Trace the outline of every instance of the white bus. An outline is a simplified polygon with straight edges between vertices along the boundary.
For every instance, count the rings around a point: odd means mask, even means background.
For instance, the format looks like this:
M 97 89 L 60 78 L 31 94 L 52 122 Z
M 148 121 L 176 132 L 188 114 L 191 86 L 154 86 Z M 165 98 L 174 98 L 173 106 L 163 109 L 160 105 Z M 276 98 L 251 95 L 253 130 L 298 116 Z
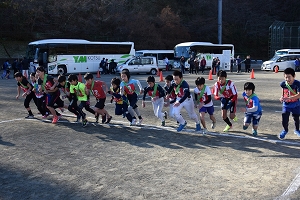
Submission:
M 99 69 L 99 65 L 100 61 L 104 58 L 109 60 L 109 61 L 113 60 L 118 63 L 124 63 L 128 59 L 135 55 L 134 42 L 95 42 L 79 39 L 46 39 L 32 42 L 28 44 L 27 53 L 27 58 L 34 63 L 35 66 L 43 66 L 48 72 L 48 74 L 57 74 L 76 73 L 97 72 Z
M 274 56 L 282 55 L 289 54 L 300 54 L 300 49 L 282 49 L 275 51 L 275 55 Z
M 174 50 L 140 50 L 136 51 L 136 56 L 153 56 L 157 58 L 158 68 L 161 69 L 166 69 L 165 60 L 166 56 L 168 58 L 169 64 L 169 70 L 172 69 L 174 61 Z
M 179 69 L 180 65 L 180 64 L 179 60 L 182 55 L 186 60 L 185 64 L 185 68 L 189 68 L 189 63 L 188 65 L 187 59 L 191 57 L 201 59 L 203 56 L 206 60 L 206 68 L 211 68 L 212 64 L 212 61 L 214 57 L 218 57 L 220 61 L 221 64 L 220 69 L 226 70 L 230 70 L 230 64 L 231 60 L 234 56 L 234 45 L 232 44 L 215 44 L 208 42 L 184 42 L 186 43 L 181 43 L 176 45 L 174 48 L 174 67 Z

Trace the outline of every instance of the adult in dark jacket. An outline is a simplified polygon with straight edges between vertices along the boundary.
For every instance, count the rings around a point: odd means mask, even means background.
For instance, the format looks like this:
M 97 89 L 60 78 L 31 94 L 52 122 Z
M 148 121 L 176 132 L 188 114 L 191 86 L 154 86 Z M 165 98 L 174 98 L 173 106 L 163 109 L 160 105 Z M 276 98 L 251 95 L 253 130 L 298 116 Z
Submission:
M 246 72 L 250 73 L 251 63 L 250 55 L 248 55 L 244 61 L 245 65 L 245 73 L 248 73 Z

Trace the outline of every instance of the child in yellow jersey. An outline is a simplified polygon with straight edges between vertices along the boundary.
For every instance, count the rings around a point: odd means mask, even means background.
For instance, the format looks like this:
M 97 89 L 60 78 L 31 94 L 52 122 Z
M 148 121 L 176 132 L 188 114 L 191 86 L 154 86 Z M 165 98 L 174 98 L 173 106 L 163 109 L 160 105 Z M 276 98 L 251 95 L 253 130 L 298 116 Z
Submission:
M 77 100 L 81 102 L 79 103 L 77 112 L 78 111 L 82 118 L 82 126 L 85 127 L 87 126 L 87 122 L 86 115 L 82 110 L 86 105 L 88 99 L 85 90 L 85 84 L 78 81 L 78 79 L 77 75 L 73 74 L 71 74 L 68 76 L 68 80 L 71 85 L 70 86 L 70 94 L 72 97 L 74 102 L 77 102 L 75 97 L 77 97 Z

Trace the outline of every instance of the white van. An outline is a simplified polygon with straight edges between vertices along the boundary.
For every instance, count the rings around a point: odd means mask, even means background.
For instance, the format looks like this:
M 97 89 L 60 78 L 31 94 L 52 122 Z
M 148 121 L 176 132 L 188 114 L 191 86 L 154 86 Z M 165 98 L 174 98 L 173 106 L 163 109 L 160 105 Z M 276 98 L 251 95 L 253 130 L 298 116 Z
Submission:
M 156 57 L 158 65 L 158 68 L 161 70 L 165 70 L 166 68 L 165 59 L 167 56 L 169 64 L 169 69 L 170 71 L 173 67 L 174 59 L 174 50 L 139 50 L 135 52 L 136 56 L 151 56 Z
M 152 75 L 156 75 L 158 70 L 157 62 L 155 57 L 135 57 L 129 59 L 122 64 L 118 65 L 116 71 L 117 73 L 121 73 L 121 71 L 125 69 L 129 70 L 130 73 L 147 73 Z
M 279 71 L 283 71 L 287 68 L 292 68 L 296 71 L 299 71 L 300 69 L 295 69 L 295 67 L 294 63 L 296 59 L 296 58 L 300 58 L 300 54 L 288 54 L 284 55 L 277 55 L 273 57 L 273 58 L 268 61 L 263 62 L 263 63 L 261 66 L 261 70 L 271 71 L 269 70 L 275 71 L 275 69 L 277 66 Z

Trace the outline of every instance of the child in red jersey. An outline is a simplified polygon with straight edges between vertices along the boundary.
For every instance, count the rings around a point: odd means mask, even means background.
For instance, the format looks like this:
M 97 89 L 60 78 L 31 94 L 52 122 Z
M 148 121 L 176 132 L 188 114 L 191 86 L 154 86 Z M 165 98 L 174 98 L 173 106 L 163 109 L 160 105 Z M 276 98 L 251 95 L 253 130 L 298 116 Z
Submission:
M 110 123 L 110 122 L 112 118 L 109 114 L 104 108 L 105 106 L 106 96 L 107 90 L 108 92 L 107 85 L 102 81 L 96 81 L 93 79 L 93 75 L 90 73 L 86 73 L 84 77 L 86 84 L 87 94 L 89 94 L 91 92 L 96 98 L 97 104 L 96 102 L 95 108 L 95 112 L 103 116 L 104 114 L 106 117 L 106 124 Z M 103 88 L 104 86 L 105 90 Z
M 227 116 L 227 111 L 229 108 L 230 112 L 230 117 L 233 121 L 237 121 L 237 118 L 235 114 L 236 113 L 237 97 L 237 92 L 236 88 L 234 84 L 231 80 L 227 80 L 227 75 L 226 71 L 221 70 L 217 72 L 218 80 L 215 84 L 214 95 L 215 99 L 221 101 L 222 117 L 224 121 L 225 121 L 227 125 L 223 131 L 227 132 L 232 128 L 232 124 Z
M 23 90 L 24 94 L 23 92 L 22 96 L 25 97 L 24 104 L 25 107 L 28 112 L 28 116 L 24 117 L 27 119 L 31 119 L 35 117 L 34 116 L 29 105 L 31 100 L 32 99 L 33 99 L 34 94 L 32 91 L 32 86 L 28 81 L 22 74 L 21 72 L 14 73 L 15 79 L 17 82 L 17 94 L 16 99 L 18 99 L 20 95 L 20 91 Z

